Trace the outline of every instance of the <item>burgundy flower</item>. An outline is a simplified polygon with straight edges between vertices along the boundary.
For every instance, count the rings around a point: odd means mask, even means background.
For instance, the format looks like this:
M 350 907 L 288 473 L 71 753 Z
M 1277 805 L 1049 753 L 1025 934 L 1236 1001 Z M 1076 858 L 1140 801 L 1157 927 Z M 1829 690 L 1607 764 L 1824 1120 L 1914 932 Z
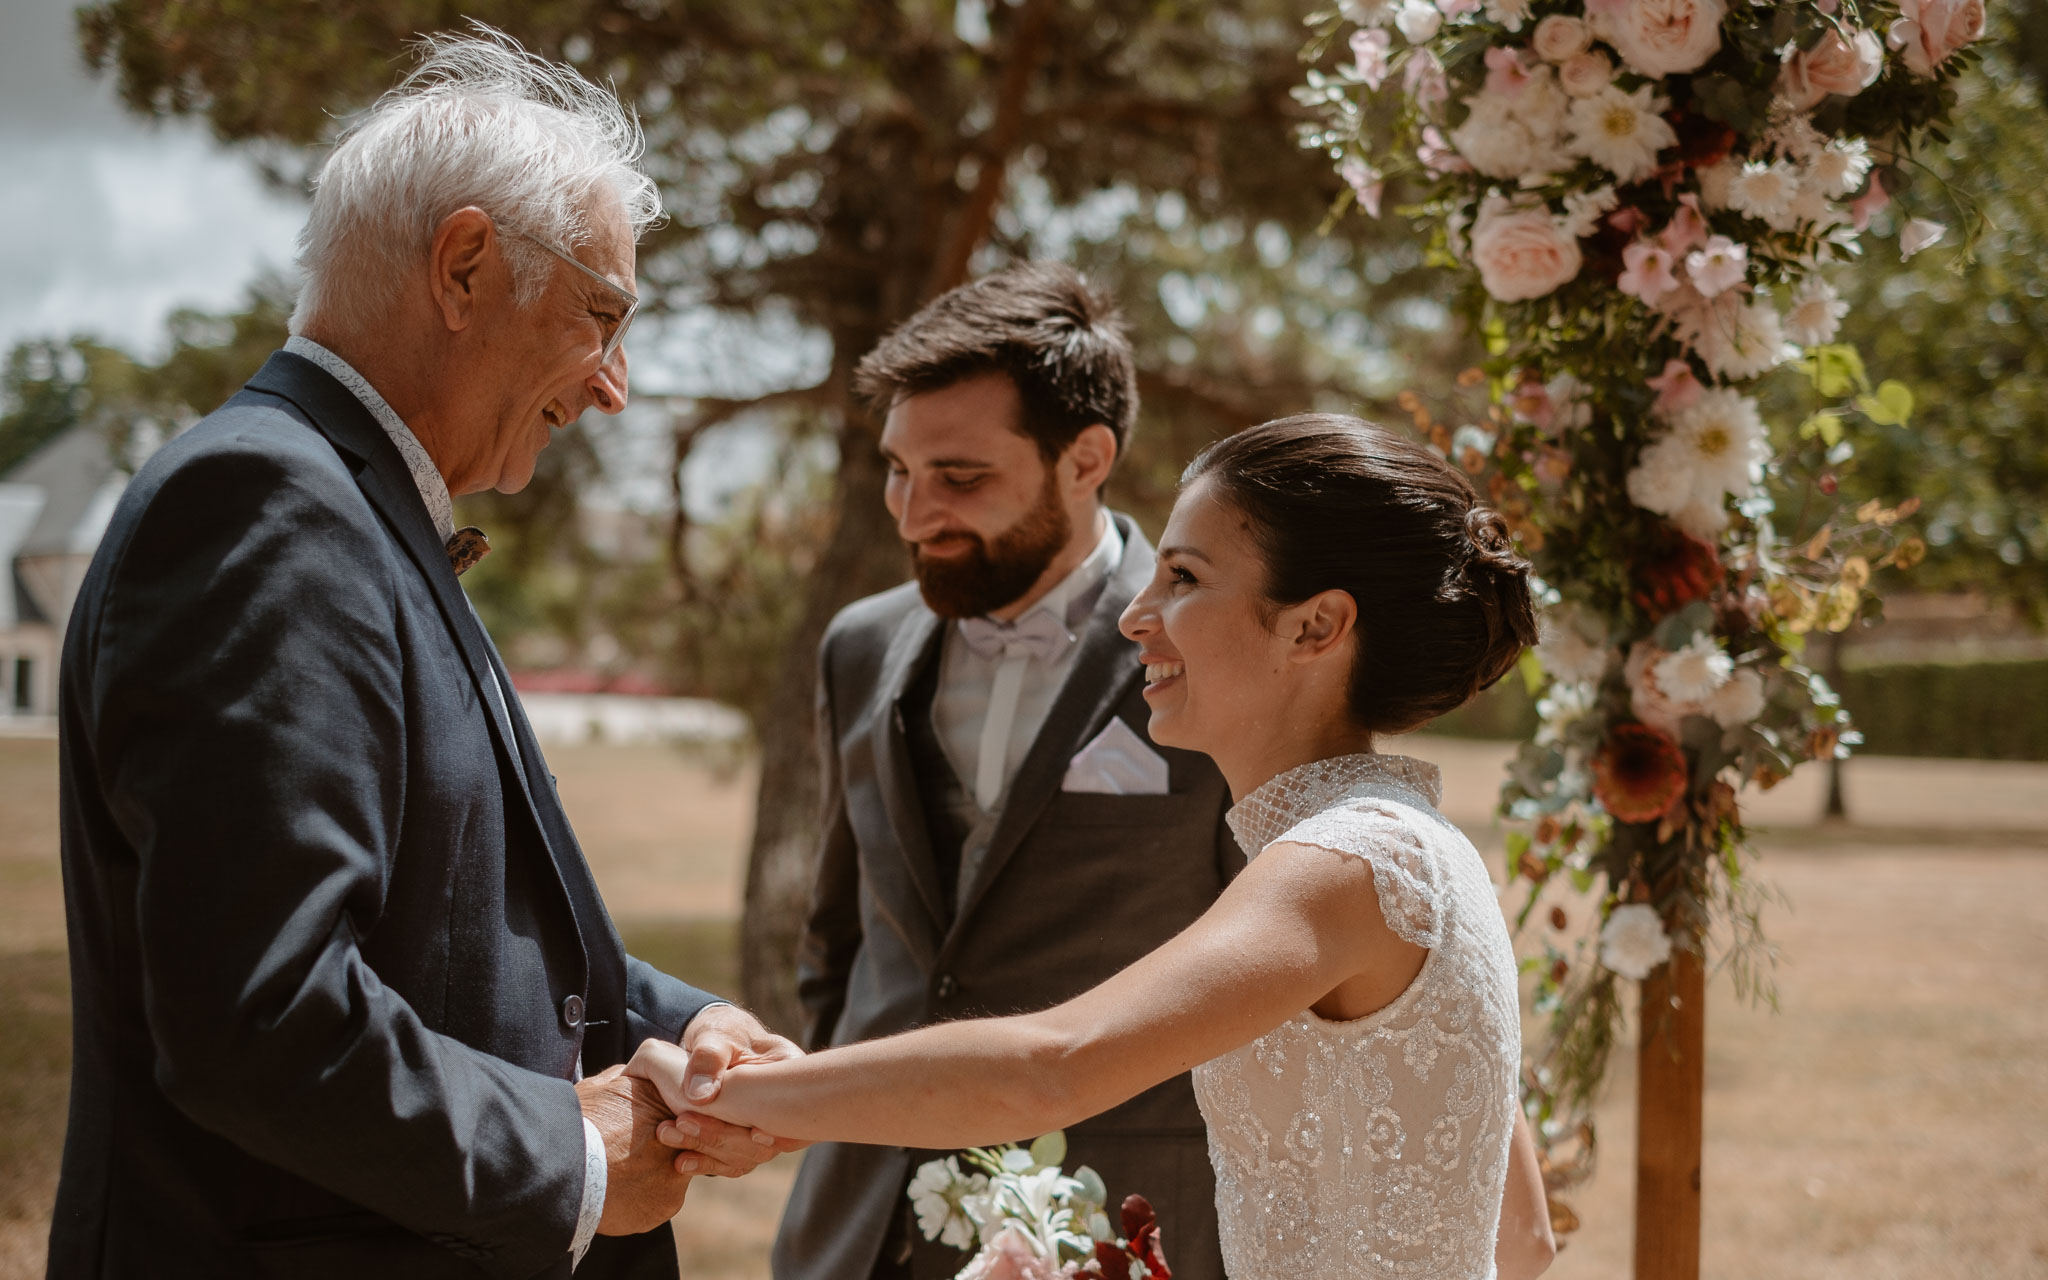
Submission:
M 1133 1257 L 1144 1264 L 1151 1280 L 1171 1280 L 1172 1273 L 1164 1258 L 1155 1211 L 1143 1195 L 1132 1194 L 1124 1200 L 1121 1210 L 1121 1225 Z
M 1652 822 L 1663 816 L 1684 796 L 1687 783 L 1687 765 L 1682 751 L 1670 737 L 1648 725 L 1632 723 L 1615 726 L 1592 761 L 1595 795 L 1611 815 L 1623 822 Z
M 1720 162 L 1732 152 L 1737 136 L 1733 128 L 1698 113 L 1681 109 L 1670 112 L 1666 118 L 1678 136 L 1679 158 L 1687 165 L 1697 168 L 1709 167 Z
M 1654 619 L 1661 619 L 1695 601 L 1708 598 L 1722 582 L 1723 569 L 1714 547 L 1667 525 L 1634 565 L 1635 603 Z

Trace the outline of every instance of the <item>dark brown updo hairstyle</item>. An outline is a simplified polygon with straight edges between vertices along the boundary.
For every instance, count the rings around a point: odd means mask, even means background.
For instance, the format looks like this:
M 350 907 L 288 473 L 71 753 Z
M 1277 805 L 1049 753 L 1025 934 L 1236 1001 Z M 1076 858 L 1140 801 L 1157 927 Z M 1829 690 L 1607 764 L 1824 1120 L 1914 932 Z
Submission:
M 1516 553 L 1501 515 L 1481 504 L 1476 489 L 1460 470 L 1420 444 L 1363 420 L 1334 414 L 1307 414 L 1269 422 L 1221 440 L 1196 457 L 1183 476 L 1183 489 L 1207 480 L 1217 497 L 1244 515 L 1267 567 L 1266 597 L 1278 610 L 1330 589 L 1347 591 L 1358 605 L 1357 654 L 1348 691 L 1355 724 L 1375 735 L 1406 732 L 1458 707 L 1508 672 L 1538 636 L 1527 561 Z

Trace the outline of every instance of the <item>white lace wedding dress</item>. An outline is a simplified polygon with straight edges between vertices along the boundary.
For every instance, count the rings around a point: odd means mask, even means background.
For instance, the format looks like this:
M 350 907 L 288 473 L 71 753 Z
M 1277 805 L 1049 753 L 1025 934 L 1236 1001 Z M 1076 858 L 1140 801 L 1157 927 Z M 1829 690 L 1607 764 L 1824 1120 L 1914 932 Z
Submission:
M 1436 767 L 1403 756 L 1355 755 L 1312 763 L 1275 777 L 1231 810 L 1227 819 L 1240 845 L 1253 858 L 1276 841 L 1309 844 L 1369 860 L 1383 917 L 1400 937 L 1430 950 L 1420 973 L 1398 999 L 1367 1017 L 1337 1024 L 1306 1011 L 1255 1042 L 1197 1067 L 1192 1075 L 1215 1165 L 1223 1258 L 1232 1280 L 1490 1280 L 1515 1107 L 1520 1043 L 1515 959 L 1488 872 L 1470 842 L 1436 811 L 1441 779 Z

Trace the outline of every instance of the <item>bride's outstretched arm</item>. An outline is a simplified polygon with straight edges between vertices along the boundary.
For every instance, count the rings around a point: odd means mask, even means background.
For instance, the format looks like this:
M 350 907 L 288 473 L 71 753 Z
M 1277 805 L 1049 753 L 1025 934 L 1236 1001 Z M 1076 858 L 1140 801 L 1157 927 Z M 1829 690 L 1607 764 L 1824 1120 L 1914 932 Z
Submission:
M 1407 985 L 1426 954 L 1386 928 L 1366 860 L 1310 846 L 1277 845 L 1256 858 L 1204 915 L 1173 940 L 1097 987 L 1057 1007 L 1027 1015 L 949 1023 L 783 1062 L 738 1065 L 716 1082 L 683 1079 L 686 1058 L 673 1046 L 649 1040 L 628 1069 L 653 1081 L 671 1106 L 761 1128 L 789 1139 L 854 1142 L 941 1149 L 1025 1139 L 1099 1113 L 1174 1075 L 1253 1040 L 1360 974 L 1387 973 L 1390 998 Z

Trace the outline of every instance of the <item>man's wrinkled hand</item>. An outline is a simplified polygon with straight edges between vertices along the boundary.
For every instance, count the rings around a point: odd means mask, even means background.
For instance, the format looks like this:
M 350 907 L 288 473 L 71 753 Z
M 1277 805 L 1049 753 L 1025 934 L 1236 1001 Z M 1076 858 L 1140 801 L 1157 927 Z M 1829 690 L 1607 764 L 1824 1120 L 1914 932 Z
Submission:
M 679 1173 L 740 1177 L 777 1155 L 801 1149 L 806 1143 L 778 1138 L 767 1131 L 734 1125 L 690 1110 L 690 1105 L 715 1100 L 724 1070 L 740 1063 L 785 1060 L 803 1056 L 802 1050 L 792 1042 L 767 1030 L 751 1015 L 735 1006 L 717 1005 L 703 1010 L 688 1025 L 679 1047 L 648 1040 L 633 1060 L 632 1073 L 652 1078 L 677 1113 L 672 1121 L 658 1127 L 658 1140 L 679 1149 L 674 1166 Z
M 672 1151 L 656 1139 L 656 1127 L 672 1117 L 658 1090 L 649 1081 L 626 1075 L 623 1066 L 611 1067 L 574 1085 L 583 1114 L 597 1130 L 603 1142 L 608 1167 L 603 1210 L 597 1230 L 604 1235 L 635 1234 L 653 1229 L 674 1216 L 683 1204 L 691 1177 L 672 1165 Z

